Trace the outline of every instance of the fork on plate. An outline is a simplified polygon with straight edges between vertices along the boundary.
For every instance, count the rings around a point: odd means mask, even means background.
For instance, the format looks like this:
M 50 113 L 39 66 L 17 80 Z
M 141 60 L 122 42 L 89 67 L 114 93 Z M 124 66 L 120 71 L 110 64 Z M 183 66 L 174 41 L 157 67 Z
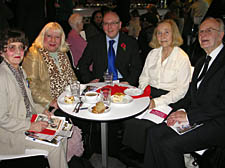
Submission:
M 80 108 L 81 107 L 83 103 L 81 99 L 81 97 L 79 97 L 79 101 L 76 105 L 73 111 L 73 112 L 78 113 Z

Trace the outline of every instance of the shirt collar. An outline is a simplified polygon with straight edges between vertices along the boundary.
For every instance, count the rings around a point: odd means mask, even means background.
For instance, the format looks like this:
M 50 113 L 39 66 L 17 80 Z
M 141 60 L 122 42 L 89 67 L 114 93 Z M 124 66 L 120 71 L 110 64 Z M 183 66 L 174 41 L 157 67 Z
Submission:
M 112 39 L 110 38 L 106 35 L 107 43 L 107 45 L 110 40 L 115 40 L 116 44 L 118 42 L 119 36 L 119 32 L 116 37 Z
M 209 54 L 210 57 L 211 55 L 211 59 L 212 58 L 210 62 L 213 62 L 216 57 L 222 49 L 224 45 L 223 44 L 222 42 L 220 45 Z

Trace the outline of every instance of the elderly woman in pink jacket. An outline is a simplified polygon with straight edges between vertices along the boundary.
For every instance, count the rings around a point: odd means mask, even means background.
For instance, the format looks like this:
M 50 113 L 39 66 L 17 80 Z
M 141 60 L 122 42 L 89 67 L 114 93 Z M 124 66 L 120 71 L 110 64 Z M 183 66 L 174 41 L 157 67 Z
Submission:
M 76 13 L 75 13 L 71 15 L 68 21 L 72 29 L 69 33 L 68 36 L 67 41 L 69 45 L 72 54 L 73 62 L 73 66 L 76 67 L 79 60 L 82 55 L 85 48 L 87 44 L 87 43 L 83 37 L 80 34 L 83 29 L 83 18 L 80 14 Z

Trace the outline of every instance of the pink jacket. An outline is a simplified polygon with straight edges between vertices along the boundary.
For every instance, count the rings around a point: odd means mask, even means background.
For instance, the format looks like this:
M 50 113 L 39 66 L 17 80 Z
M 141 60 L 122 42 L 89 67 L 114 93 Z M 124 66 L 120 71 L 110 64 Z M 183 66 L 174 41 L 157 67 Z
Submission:
M 68 43 L 73 56 L 73 59 L 74 63 L 73 61 L 74 66 L 77 66 L 77 64 L 79 60 L 82 55 L 85 48 L 86 48 L 87 42 L 73 29 L 69 32 L 67 40 Z

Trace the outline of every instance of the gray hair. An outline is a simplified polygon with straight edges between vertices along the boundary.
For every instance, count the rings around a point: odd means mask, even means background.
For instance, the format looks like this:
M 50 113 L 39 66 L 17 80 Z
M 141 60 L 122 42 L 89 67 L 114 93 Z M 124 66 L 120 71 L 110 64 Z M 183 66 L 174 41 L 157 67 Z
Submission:
M 77 25 L 78 23 L 79 25 L 82 21 L 83 19 L 83 15 L 82 17 L 79 13 L 75 13 L 73 14 L 69 17 L 69 18 L 68 22 L 70 26 L 74 29 L 76 29 Z
M 215 20 L 219 25 L 219 30 L 220 32 L 224 32 L 225 31 L 224 28 L 224 23 L 222 19 L 218 18 L 211 17 L 207 17 L 206 19 L 201 22 L 204 22 L 206 20 L 211 19 Z M 200 25 L 201 25 L 201 24 L 200 23 Z

